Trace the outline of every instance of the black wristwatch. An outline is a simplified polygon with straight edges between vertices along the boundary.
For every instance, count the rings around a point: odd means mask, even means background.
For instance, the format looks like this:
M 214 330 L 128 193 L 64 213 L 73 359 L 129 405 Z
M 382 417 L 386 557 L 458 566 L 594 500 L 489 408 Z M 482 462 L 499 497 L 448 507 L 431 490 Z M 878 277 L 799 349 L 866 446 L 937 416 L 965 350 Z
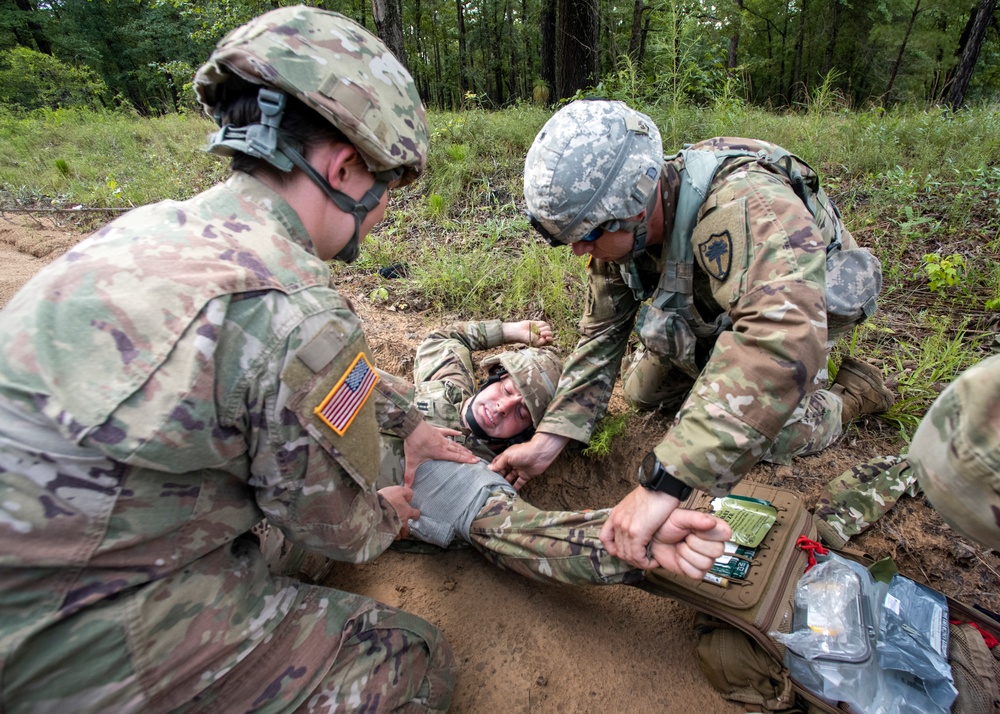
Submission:
M 682 502 L 689 497 L 694 489 L 668 473 L 651 450 L 644 459 L 639 468 L 638 477 L 640 485 L 647 489 L 676 497 Z

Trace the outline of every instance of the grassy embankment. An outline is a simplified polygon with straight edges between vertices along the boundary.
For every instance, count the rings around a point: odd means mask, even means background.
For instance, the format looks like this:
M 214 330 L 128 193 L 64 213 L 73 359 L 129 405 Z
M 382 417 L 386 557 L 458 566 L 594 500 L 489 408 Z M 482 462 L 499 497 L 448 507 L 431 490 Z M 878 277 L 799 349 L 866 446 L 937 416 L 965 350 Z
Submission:
M 752 136 L 779 143 L 808 161 L 822 176 L 827 192 L 836 200 L 853 235 L 883 260 L 884 282 L 880 311 L 839 349 L 881 363 L 901 398 L 882 422 L 908 436 L 933 398 L 958 372 L 997 349 L 996 332 L 1000 294 L 1000 107 L 982 107 L 954 114 L 937 109 L 851 112 L 815 104 L 800 113 L 779 115 L 732 104 L 709 109 L 644 108 L 660 125 L 666 150 L 713 135 Z M 553 250 L 536 240 L 521 212 L 521 168 L 526 149 L 550 113 L 533 107 L 517 107 L 497 113 L 431 114 L 432 148 L 426 177 L 395 195 L 389 217 L 368 237 L 359 263 L 336 271 L 371 274 L 378 266 L 404 261 L 410 266 L 409 278 L 378 283 L 367 299 L 463 317 L 545 317 L 557 327 L 561 349 L 571 348 L 582 303 L 583 263 L 567 250 Z M 149 120 L 132 116 L 59 111 L 19 118 L 0 112 L 0 206 L 103 206 L 123 208 L 167 198 L 187 198 L 225 175 L 225 165 L 199 151 L 212 125 L 204 118 L 171 116 Z

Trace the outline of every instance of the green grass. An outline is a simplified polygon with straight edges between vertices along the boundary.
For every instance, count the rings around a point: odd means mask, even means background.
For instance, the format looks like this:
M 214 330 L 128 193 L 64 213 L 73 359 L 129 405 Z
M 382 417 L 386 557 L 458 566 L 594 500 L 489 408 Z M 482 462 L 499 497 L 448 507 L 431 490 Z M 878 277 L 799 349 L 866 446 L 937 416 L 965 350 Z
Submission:
M 622 413 L 618 414 L 608 414 L 598 423 L 588 445 L 582 452 L 585 456 L 598 459 L 606 457 L 610 452 L 613 443 L 626 429 L 631 413 Z
M 25 116 L 15 116 L 0 110 L 0 144 L 6 148 L 0 156 L 0 188 L 24 200 L 108 207 L 130 207 L 168 198 L 185 198 L 207 188 L 225 175 L 226 163 L 201 151 L 214 125 L 208 119 L 193 115 L 170 115 L 153 119 L 145 119 L 124 113 L 71 110 L 42 111 Z
M 721 135 L 762 138 L 777 143 L 804 158 L 821 173 L 824 187 L 839 205 L 852 234 L 883 260 L 884 283 L 880 311 L 837 351 L 879 361 L 896 380 L 900 401 L 884 418 L 907 436 L 943 384 L 994 349 L 994 315 L 1000 304 L 1000 106 L 987 105 L 956 113 L 938 108 L 848 111 L 834 94 L 818 91 L 802 111 L 778 114 L 747 106 L 735 97 L 720 98 L 711 108 L 696 108 L 667 101 L 639 107 L 658 121 L 668 154 L 685 142 Z M 410 266 L 409 277 L 380 283 L 377 299 L 461 318 L 543 318 L 555 325 L 558 346 L 567 351 L 577 340 L 576 326 L 583 303 L 584 262 L 565 249 L 552 250 L 535 238 L 522 213 L 521 178 L 526 150 L 551 111 L 521 104 L 498 112 L 430 113 L 431 144 L 427 171 L 420 180 L 393 195 L 388 216 L 366 239 L 358 263 L 333 269 L 344 276 L 370 274 L 379 267 L 403 261 Z M 123 113 L 62 110 L 18 116 L 0 110 L 0 206 L 15 201 L 44 204 L 126 207 L 168 198 L 185 199 L 225 176 L 225 163 L 201 151 L 212 123 L 196 114 L 147 119 Z M 959 280 L 935 281 L 924 255 L 935 255 L 963 265 Z

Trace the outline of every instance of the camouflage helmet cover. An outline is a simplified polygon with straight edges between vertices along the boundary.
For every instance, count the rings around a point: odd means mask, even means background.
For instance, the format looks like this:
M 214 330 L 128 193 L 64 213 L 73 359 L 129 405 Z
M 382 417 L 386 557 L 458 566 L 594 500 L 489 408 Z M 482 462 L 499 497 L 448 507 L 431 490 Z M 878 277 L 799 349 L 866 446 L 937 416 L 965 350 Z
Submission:
M 494 371 L 498 366 L 504 368 L 514 382 L 522 395 L 524 403 L 530 414 L 533 426 L 537 427 L 545 413 L 547 407 L 554 395 L 562 370 L 562 363 L 552 351 L 536 348 L 526 348 L 518 351 L 509 350 L 482 360 L 482 366 L 489 371 Z
M 560 242 L 569 244 L 577 241 L 599 226 L 636 217 L 647 205 L 662 171 L 663 155 L 660 133 L 650 118 L 618 101 L 580 100 L 567 105 L 548 120 L 534 140 L 527 154 L 524 172 L 524 196 L 529 213 Z
M 962 373 L 932 404 L 913 437 L 908 458 L 920 486 L 935 509 L 956 530 L 990 548 L 1000 548 L 1000 401 L 996 398 L 1000 390 L 1000 354 L 989 358 Z
M 423 171 L 429 147 L 425 112 L 410 74 L 381 41 L 355 22 L 335 12 L 300 6 L 275 9 L 228 33 L 195 77 L 195 92 L 208 113 L 212 114 L 218 97 L 217 88 L 234 74 L 252 83 L 274 88 L 296 97 L 338 128 L 361 154 L 372 172 L 403 168 L 403 184 L 413 180 Z

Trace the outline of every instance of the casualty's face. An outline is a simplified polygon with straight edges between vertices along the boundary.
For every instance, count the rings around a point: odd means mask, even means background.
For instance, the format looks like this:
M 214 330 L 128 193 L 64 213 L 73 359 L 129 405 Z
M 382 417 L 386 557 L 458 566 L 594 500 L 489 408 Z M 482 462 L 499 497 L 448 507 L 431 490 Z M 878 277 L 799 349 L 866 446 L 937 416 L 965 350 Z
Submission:
M 509 439 L 532 426 L 531 418 L 520 391 L 509 376 L 505 376 L 501 379 L 487 386 L 474 397 L 471 405 L 475 419 L 483 430 L 492 437 L 498 439 Z

